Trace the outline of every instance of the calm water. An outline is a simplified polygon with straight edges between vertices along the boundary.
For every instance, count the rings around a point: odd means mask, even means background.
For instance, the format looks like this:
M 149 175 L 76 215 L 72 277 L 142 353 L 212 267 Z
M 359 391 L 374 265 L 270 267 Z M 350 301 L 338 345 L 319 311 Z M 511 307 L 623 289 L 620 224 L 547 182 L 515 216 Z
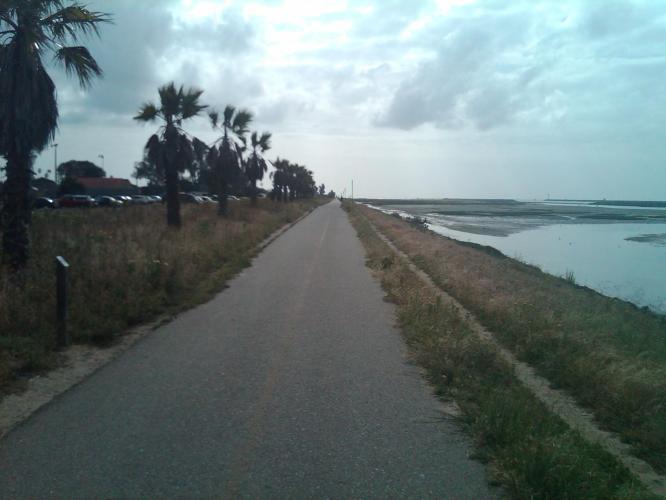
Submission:
M 666 223 L 635 222 L 546 224 L 536 219 L 509 217 L 450 216 L 428 213 L 427 217 L 434 232 L 456 239 L 491 246 L 507 255 L 538 266 L 544 271 L 560 276 L 573 271 L 577 283 L 590 287 L 606 295 L 630 301 L 640 306 L 648 306 L 655 311 L 666 314 L 666 246 L 653 243 L 628 241 L 624 238 L 648 234 L 666 234 Z M 478 233 L 494 226 L 506 228 L 511 227 L 514 232 L 506 236 L 493 236 Z M 422 211 L 402 206 L 400 211 L 424 215 Z

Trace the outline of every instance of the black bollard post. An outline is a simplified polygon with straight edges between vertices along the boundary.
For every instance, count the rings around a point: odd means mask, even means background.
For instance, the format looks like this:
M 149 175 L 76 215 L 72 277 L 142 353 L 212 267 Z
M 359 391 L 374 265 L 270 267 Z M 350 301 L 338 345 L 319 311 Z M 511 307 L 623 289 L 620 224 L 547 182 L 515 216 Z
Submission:
M 57 281 L 56 287 L 57 289 L 57 343 L 60 348 L 68 346 L 71 343 L 67 329 L 68 307 L 68 276 L 69 264 L 62 256 L 56 257 Z

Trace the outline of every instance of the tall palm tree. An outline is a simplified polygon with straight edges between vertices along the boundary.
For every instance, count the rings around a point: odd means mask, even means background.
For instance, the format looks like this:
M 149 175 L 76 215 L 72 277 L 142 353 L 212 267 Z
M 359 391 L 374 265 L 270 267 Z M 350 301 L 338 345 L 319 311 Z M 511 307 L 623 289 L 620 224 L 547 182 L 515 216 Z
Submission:
M 270 140 L 272 136 L 270 132 L 265 132 L 260 135 L 256 131 L 251 133 L 250 142 L 252 152 L 248 160 L 246 168 L 246 174 L 250 182 L 250 193 L 253 205 L 256 205 L 257 195 L 257 190 L 256 185 L 257 181 L 262 180 L 269 167 L 270 163 L 263 155 L 266 151 L 270 150 L 271 146 Z
M 179 89 L 172 82 L 158 89 L 160 100 L 159 107 L 152 103 L 146 103 L 141 107 L 138 115 L 133 119 L 143 122 L 153 122 L 160 119 L 163 123 L 157 133 L 150 137 L 145 147 L 145 153 L 146 161 L 153 163 L 159 172 L 164 176 L 166 185 L 167 219 L 167 225 L 178 227 L 181 223 L 179 195 L 179 173 L 189 168 L 195 160 L 195 153 L 192 142 L 181 126 L 183 121 L 190 119 L 200 114 L 207 106 L 198 102 L 204 91 L 196 89 L 185 89 L 182 85 Z
M 208 113 L 213 129 L 223 130 L 223 134 L 209 150 L 207 160 L 214 177 L 218 196 L 218 213 L 225 216 L 227 212 L 227 201 L 228 187 L 242 172 L 244 163 L 243 154 L 246 148 L 246 135 L 249 131 L 248 127 L 253 118 L 251 112 L 244 110 L 237 110 L 234 106 L 227 105 L 224 110 L 221 119 L 219 113 L 215 111 Z
M 287 188 L 288 176 L 287 170 L 289 166 L 289 162 L 285 159 L 280 159 L 279 157 L 273 162 L 274 170 L 270 175 L 273 182 L 273 190 L 271 195 L 273 199 L 280 202 L 287 201 L 287 197 L 284 195 Z
M 3 236 L 2 247 L 2 261 L 17 270 L 27 265 L 30 253 L 29 227 L 31 223 L 30 199 L 29 195 L 34 157 L 52 140 L 57 127 L 58 113 L 55 84 L 47 72 L 42 59 L 48 54 L 53 54 L 55 61 L 63 66 L 68 74 L 76 75 L 82 88 L 88 87 L 94 78 L 102 75 L 102 70 L 87 48 L 77 44 L 82 35 L 98 35 L 98 24 L 112 20 L 108 14 L 90 11 L 76 1 L 52 0 L 1 0 L 0 5 L 0 153 L 6 160 L 6 182 L 4 187 L 2 217 Z

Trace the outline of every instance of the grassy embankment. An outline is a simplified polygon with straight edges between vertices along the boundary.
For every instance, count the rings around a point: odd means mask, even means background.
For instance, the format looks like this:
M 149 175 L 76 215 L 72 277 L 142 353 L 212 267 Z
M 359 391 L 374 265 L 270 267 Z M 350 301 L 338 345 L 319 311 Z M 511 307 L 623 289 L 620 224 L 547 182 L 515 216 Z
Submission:
M 455 309 L 441 303 L 434 291 L 425 286 L 376 234 L 366 219 L 368 217 L 413 254 L 422 265 L 429 256 L 438 261 L 446 260 L 453 269 L 446 269 L 472 286 L 476 278 L 482 280 L 479 287 L 495 290 L 496 285 L 479 270 L 479 277 L 475 277 L 476 258 L 483 260 L 489 259 L 505 273 L 512 274 L 515 266 L 528 274 L 538 274 L 537 270 L 464 246 L 456 250 L 463 253 L 463 261 L 450 261 L 447 246 L 454 244 L 414 228 L 405 222 L 362 207 L 347 205 L 352 221 L 367 251 L 369 266 L 378 274 L 389 297 L 398 307 L 399 322 L 415 360 L 426 369 L 430 381 L 443 399 L 455 399 L 462 411 L 462 421 L 476 440 L 481 458 L 490 462 L 494 478 L 503 485 L 513 498 L 649 498 L 649 494 L 619 462 L 599 446 L 590 444 L 552 413 L 517 381 L 510 366 L 499 355 L 496 348 L 470 332 L 469 322 Z M 520 322 L 525 321 L 525 312 L 521 307 Z M 538 299 L 534 296 L 530 301 L 533 308 Z M 484 295 L 494 308 L 496 303 Z M 538 330 L 532 329 L 533 335 L 538 335 Z M 430 244 L 426 249 L 423 238 Z
M 556 387 L 566 389 L 584 407 L 590 409 L 604 427 L 617 433 L 633 447 L 635 454 L 662 472 L 666 470 L 666 318 L 619 300 L 609 298 L 563 279 L 544 273 L 537 268 L 503 256 L 497 252 L 474 245 L 460 243 L 432 233 L 414 230 L 406 222 L 361 206 L 364 214 L 443 289 L 454 297 L 496 335 L 501 342 L 522 360 L 533 366 Z
M 179 230 L 168 229 L 164 222 L 164 207 L 160 205 L 130 207 L 119 209 L 66 210 L 36 213 L 32 229 L 33 257 L 25 276 L 25 286 L 19 287 L 0 271 L 0 385 L 11 380 L 16 372 L 44 370 L 54 363 L 55 323 L 55 256 L 63 255 L 71 265 L 69 329 L 75 342 L 109 343 L 123 330 L 167 313 L 174 313 L 204 301 L 222 288 L 227 280 L 249 264 L 258 244 L 280 227 L 296 219 L 322 201 L 316 199 L 282 204 L 260 199 L 258 207 L 252 209 L 247 202 L 231 203 L 229 217 L 218 218 L 215 205 L 183 205 L 183 227 Z

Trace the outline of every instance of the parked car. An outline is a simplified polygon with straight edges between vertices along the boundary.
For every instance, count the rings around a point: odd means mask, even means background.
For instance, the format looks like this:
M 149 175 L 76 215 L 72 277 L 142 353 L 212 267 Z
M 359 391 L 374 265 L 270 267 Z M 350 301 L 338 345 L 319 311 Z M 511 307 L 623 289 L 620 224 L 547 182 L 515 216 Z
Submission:
M 97 200 L 97 205 L 101 207 L 115 207 L 122 206 L 123 204 L 124 203 L 111 196 L 100 196 Z
M 186 204 L 191 203 L 198 204 L 202 203 L 202 200 L 197 196 L 191 193 L 179 193 L 179 199 L 181 203 Z
M 95 201 L 92 197 L 85 195 L 63 195 L 58 201 L 58 206 L 64 208 L 89 207 L 95 207 Z
M 132 195 L 131 198 L 131 202 L 132 204 L 143 205 L 148 204 L 153 202 L 153 201 L 150 197 L 143 195 Z
M 44 197 L 40 197 L 36 199 L 35 199 L 32 205 L 33 209 L 50 209 L 55 208 L 55 201 L 50 198 Z

